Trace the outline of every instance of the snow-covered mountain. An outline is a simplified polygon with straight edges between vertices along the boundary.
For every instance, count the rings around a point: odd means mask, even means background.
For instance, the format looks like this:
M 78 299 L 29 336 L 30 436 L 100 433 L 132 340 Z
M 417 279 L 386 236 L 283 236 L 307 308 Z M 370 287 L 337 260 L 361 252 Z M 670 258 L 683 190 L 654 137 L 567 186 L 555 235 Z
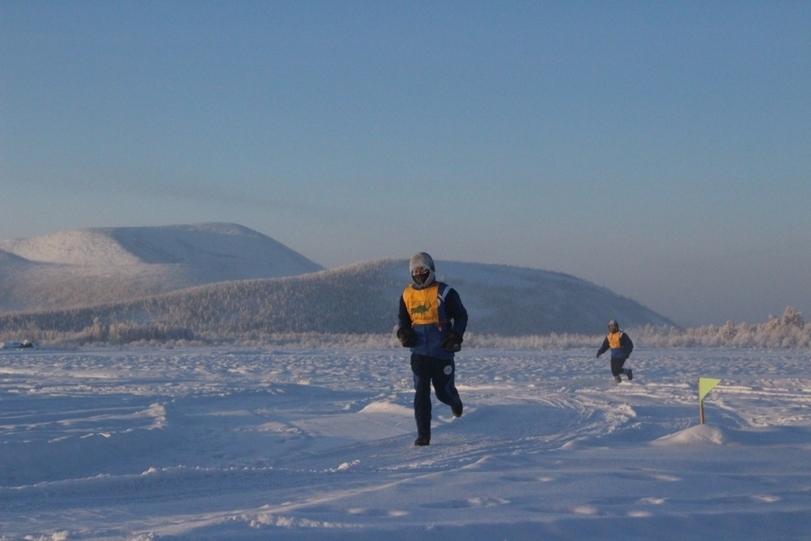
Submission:
M 226 280 L 145 298 L 51 312 L 0 317 L 0 330 L 35 329 L 78 333 L 94 324 L 100 337 L 112 330 L 133 336 L 143 335 L 143 330 L 160 328 L 161 332 L 182 337 L 217 338 L 285 333 L 317 333 L 340 334 L 389 333 L 395 326 L 399 297 L 410 279 L 407 259 L 383 259 L 359 263 L 335 269 L 283 277 L 246 280 Z M 645 325 L 673 325 L 669 320 L 634 301 L 572 276 L 540 270 L 488 264 L 437 261 L 437 275 L 458 290 L 470 316 L 469 331 L 481 334 L 516 336 L 556 333 L 601 333 L 608 319 L 617 318 L 627 328 Z M 144 266 L 147 253 L 153 257 L 154 265 L 167 265 L 166 261 L 181 260 L 192 269 L 203 269 L 212 256 L 207 251 L 184 248 L 178 256 L 169 241 L 151 242 L 149 248 L 137 246 L 131 235 L 127 241 L 113 244 L 112 248 L 129 247 L 114 259 L 135 258 L 131 265 Z M 67 266 L 77 259 L 64 249 L 62 259 L 52 264 Z M 154 239 L 158 233 L 148 229 L 153 235 L 142 235 Z M 275 244 L 268 252 L 278 253 Z M 246 267 L 241 276 L 250 275 Z M 227 253 L 224 247 L 217 253 Z
M 267 236 L 239 225 L 224 223 L 204 223 L 200 224 L 156 227 L 97 228 L 60 232 L 32 238 L 0 241 L 0 313 L 55 310 L 123 301 L 209 283 L 238 280 L 298 275 L 318 271 L 322 267 Z

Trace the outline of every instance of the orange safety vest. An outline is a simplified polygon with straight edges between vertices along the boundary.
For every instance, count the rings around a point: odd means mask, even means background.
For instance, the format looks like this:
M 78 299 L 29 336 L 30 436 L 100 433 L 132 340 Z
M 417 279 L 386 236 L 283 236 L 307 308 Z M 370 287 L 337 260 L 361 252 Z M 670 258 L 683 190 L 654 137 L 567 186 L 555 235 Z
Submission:
M 410 285 L 404 289 L 403 299 L 413 326 L 434 324 L 441 328 L 441 323 L 448 321 L 445 312 L 444 301 L 446 296 L 451 289 L 448 285 L 440 282 L 435 283 L 423 289 L 416 289 Z
M 612 350 L 621 348 L 621 338 L 624 332 L 620 330 L 614 333 L 610 333 L 607 335 L 609 346 Z

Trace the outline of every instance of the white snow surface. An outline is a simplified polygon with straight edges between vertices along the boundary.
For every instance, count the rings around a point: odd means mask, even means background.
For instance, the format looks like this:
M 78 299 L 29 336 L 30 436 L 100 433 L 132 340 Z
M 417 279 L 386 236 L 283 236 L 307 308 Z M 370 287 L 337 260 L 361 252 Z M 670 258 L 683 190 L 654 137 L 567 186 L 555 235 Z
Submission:
M 808 350 L 654 349 L 638 347 L 628 365 L 634 369 L 634 381 L 614 384 L 605 359 L 594 359 L 594 350 L 464 349 L 457 357 L 457 384 L 466 409 L 459 419 L 435 399 L 431 446 L 414 448 L 413 394 L 407 349 L 158 349 L 0 350 L 0 540 L 147 539 L 443 540 L 450 541 L 521 539 L 585 540 L 808 540 L 811 521 L 811 381 Z M 722 379 L 705 400 L 706 425 L 699 425 L 697 377 Z

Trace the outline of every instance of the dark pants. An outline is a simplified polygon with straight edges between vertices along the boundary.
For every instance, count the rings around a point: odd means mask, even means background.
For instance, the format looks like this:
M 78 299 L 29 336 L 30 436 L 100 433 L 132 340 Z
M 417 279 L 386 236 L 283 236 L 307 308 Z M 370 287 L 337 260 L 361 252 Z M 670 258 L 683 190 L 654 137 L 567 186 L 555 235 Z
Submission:
M 462 403 L 454 383 L 455 379 L 455 364 L 453 359 L 446 360 L 412 354 L 411 359 L 411 366 L 413 374 L 415 391 L 414 402 L 415 419 L 417 425 L 418 435 L 430 438 L 431 430 L 431 415 L 432 407 L 430 386 L 433 385 L 437 399 L 443 403 L 450 406 L 461 405 Z
M 610 360 L 611 371 L 613 376 L 616 377 L 620 376 L 623 372 L 623 366 L 627 359 L 623 358 L 612 357 Z

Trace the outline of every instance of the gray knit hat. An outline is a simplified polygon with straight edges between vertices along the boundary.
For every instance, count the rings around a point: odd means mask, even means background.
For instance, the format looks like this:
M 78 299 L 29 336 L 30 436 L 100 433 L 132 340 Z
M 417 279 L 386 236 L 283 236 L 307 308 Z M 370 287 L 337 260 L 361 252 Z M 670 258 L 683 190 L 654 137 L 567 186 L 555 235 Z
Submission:
M 409 271 L 412 272 L 416 268 L 426 268 L 432 271 L 436 271 L 432 257 L 428 253 L 420 252 L 413 255 L 410 260 L 409 267 Z

